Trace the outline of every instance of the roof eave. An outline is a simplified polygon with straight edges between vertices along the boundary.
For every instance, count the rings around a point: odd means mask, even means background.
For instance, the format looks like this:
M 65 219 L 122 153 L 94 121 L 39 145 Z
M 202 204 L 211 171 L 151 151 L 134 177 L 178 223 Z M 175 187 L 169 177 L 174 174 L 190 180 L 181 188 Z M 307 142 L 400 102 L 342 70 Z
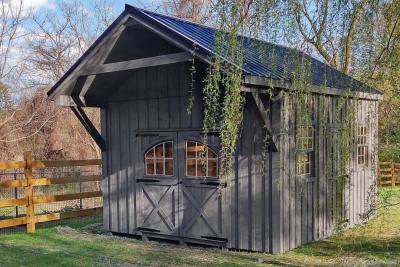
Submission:
M 373 88 L 372 89 L 378 92 L 369 92 L 357 91 L 343 90 L 335 88 L 324 86 L 320 86 L 312 85 L 309 93 L 321 94 L 325 95 L 346 96 L 359 99 L 378 100 L 383 100 L 383 95 L 380 91 Z M 293 90 L 291 82 L 286 80 L 278 80 L 266 77 L 256 76 L 246 75 L 248 76 L 244 76 L 244 85 L 250 87 L 252 86 L 259 87 L 284 90 Z

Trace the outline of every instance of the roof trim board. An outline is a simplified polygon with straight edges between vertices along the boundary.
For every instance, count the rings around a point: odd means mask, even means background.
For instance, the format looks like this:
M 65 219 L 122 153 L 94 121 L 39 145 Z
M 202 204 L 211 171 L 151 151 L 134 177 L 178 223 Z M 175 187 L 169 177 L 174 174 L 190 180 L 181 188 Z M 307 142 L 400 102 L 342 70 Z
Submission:
M 279 81 L 272 79 L 256 76 L 244 76 L 244 86 L 242 87 L 242 91 L 249 92 L 259 92 L 263 90 L 259 88 L 273 88 L 285 90 L 287 91 L 292 90 L 292 83 L 287 81 Z M 347 96 L 358 99 L 377 100 L 382 100 L 384 95 L 380 94 L 345 90 L 335 88 L 319 86 L 312 85 L 310 91 L 312 93 L 326 95 Z

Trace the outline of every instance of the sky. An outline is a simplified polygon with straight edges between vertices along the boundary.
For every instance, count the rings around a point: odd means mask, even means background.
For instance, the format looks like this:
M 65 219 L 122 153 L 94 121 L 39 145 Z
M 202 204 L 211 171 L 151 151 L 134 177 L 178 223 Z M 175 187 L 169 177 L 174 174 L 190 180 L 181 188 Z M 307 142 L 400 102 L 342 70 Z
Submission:
M 30 11 L 33 11 L 34 17 L 43 18 L 39 15 L 44 14 L 49 10 L 54 10 L 57 14 L 57 3 L 62 2 L 72 2 L 81 1 L 87 7 L 94 6 L 95 2 L 100 3 L 106 2 L 104 3 L 113 7 L 113 16 L 116 17 L 125 9 L 125 3 L 138 7 L 161 11 L 159 7 L 162 6 L 164 0 L 22 0 L 23 10 L 23 17 L 30 15 Z M 0 59 L 4 51 L 10 51 L 5 69 L 12 69 L 16 66 L 21 64 L 29 50 L 26 47 L 26 43 L 24 38 L 20 38 L 13 41 L 12 46 L 7 46 L 7 40 L 0 44 Z M 27 20 L 19 27 L 18 31 L 20 36 L 23 36 L 25 32 L 29 32 L 34 25 L 33 20 Z M 16 79 L 20 80 L 20 76 L 16 77 L 7 76 L 9 77 L 2 77 L 3 82 L 9 82 Z M 20 0 L 6 0 L 5 3 L 9 3 L 16 7 L 20 5 Z
M 154 10 L 158 8 L 163 2 L 163 0 L 104 0 L 114 8 L 116 14 L 118 14 L 122 12 L 124 8 L 125 4 L 128 4 L 143 8 L 146 8 Z M 35 10 L 39 11 L 44 8 L 51 8 L 55 6 L 54 4 L 60 0 L 23 0 L 27 2 L 31 5 L 31 6 L 35 8 Z M 91 2 L 95 2 L 95 0 L 86 0 L 84 1 Z M 17 1 L 15 0 L 10 0 L 13 1 Z M 69 0 L 65 0 L 63 1 L 67 1 Z

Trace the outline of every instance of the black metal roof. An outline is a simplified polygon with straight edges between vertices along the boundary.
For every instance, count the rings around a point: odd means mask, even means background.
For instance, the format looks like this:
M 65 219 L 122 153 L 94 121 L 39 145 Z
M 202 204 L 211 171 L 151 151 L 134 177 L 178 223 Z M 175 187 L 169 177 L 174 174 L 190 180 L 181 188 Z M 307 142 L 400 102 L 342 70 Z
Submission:
M 361 82 L 298 50 L 243 36 L 239 36 L 243 47 L 243 64 L 239 64 L 232 59 L 227 58 L 226 53 L 226 47 L 222 46 L 220 57 L 229 63 L 239 65 L 246 75 L 257 76 L 290 82 L 300 75 L 299 64 L 306 64 L 310 70 L 312 85 L 334 88 L 343 90 L 347 90 L 381 94 L 381 92 Z M 214 53 L 217 33 L 217 29 L 202 25 L 178 18 L 164 15 L 127 5 L 125 10 L 117 20 L 120 20 L 123 15 L 130 14 L 139 22 L 177 42 L 190 51 L 203 58 L 210 58 Z M 48 93 L 49 96 L 62 81 L 79 63 L 81 58 Z M 96 41 L 97 42 L 106 35 L 107 31 Z

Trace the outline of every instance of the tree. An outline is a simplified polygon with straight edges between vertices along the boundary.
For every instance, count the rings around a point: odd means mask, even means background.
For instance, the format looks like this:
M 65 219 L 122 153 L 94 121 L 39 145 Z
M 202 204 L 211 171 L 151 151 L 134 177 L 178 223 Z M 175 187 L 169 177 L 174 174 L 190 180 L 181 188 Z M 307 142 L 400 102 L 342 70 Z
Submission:
M 5 88 L 0 89 L 0 100 L 8 99 L 7 106 L 2 100 L 0 114 L 0 158 L 5 159 L 11 159 L 22 155 L 23 150 L 31 149 L 37 157 L 44 158 L 65 157 L 78 159 L 88 157 L 100 157 L 100 151 L 94 142 L 69 109 L 57 107 L 48 101 L 46 93 L 50 88 L 67 70 L 104 30 L 114 20 L 114 13 L 106 1 L 100 0 L 90 3 L 78 1 L 56 1 L 57 8 L 44 9 L 39 12 L 32 12 L 24 6 L 25 2 L 8 1 L 2 0 L 3 12 L 13 14 L 10 19 L 0 21 L 0 28 L 7 29 L 8 35 L 2 34 L 8 38 L 9 52 L 20 43 L 24 45 L 18 52 L 19 60 L 9 60 L 13 54 L 4 50 L 9 54 L 1 54 L 7 63 L 3 69 L 7 69 L 10 77 L 19 74 L 18 82 L 9 83 Z M 89 115 L 97 126 L 99 125 L 99 110 L 88 110 Z M 23 35 L 18 35 L 22 24 L 17 23 L 28 22 L 24 28 Z M 17 67 L 10 67 L 12 63 L 20 63 Z
M 214 4 L 215 1 L 211 0 L 170 0 L 172 1 L 167 1 L 163 3 L 164 10 L 167 14 L 171 14 L 175 16 L 195 22 L 204 23 L 210 18 L 210 14 L 211 10 L 210 9 Z

